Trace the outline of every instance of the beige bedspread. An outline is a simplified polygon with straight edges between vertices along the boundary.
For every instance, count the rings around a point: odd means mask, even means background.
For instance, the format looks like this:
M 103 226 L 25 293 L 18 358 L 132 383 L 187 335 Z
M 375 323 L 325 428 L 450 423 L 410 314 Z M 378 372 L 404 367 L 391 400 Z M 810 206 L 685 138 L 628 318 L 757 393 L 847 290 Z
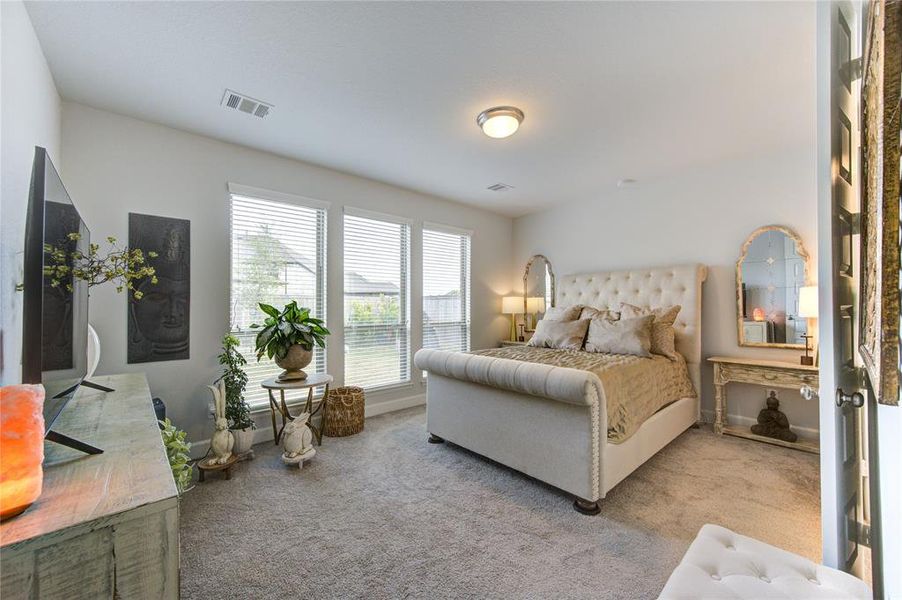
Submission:
M 673 361 L 661 356 L 645 358 L 629 355 L 592 353 L 583 351 L 542 348 L 523 346 L 513 346 L 475 351 L 471 354 L 577 369 L 591 372 L 598 376 L 602 383 L 607 411 L 607 430 L 608 442 L 619 443 L 626 440 L 640 427 L 643 422 L 663 407 L 681 398 L 695 397 L 696 393 L 689 378 L 685 361 L 682 356 Z

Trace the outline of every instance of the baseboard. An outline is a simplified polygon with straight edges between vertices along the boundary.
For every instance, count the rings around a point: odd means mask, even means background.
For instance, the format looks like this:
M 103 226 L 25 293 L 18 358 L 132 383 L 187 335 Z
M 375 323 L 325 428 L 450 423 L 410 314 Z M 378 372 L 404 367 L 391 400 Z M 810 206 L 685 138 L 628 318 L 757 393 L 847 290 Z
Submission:
M 425 393 L 411 396 L 365 405 L 365 417 L 367 418 L 418 406 L 425 405 L 426 401 Z M 273 435 L 271 427 L 267 422 L 267 426 L 260 426 L 255 430 L 254 445 L 262 443 L 273 443 Z M 202 458 L 206 453 L 209 447 L 210 439 L 204 439 L 192 443 L 190 454 L 192 459 Z
M 366 405 L 365 408 L 365 415 L 367 418 L 378 415 L 405 409 L 417 406 L 425 405 L 427 396 L 423 393 L 407 397 L 390 400 Z
M 819 429 L 791 425 L 791 430 L 803 438 L 815 440 L 819 439 Z M 757 423 L 756 419 L 746 416 L 727 414 L 727 421 L 732 424 L 748 427 Z M 714 412 L 711 410 L 701 410 L 704 423 L 713 423 L 714 419 Z

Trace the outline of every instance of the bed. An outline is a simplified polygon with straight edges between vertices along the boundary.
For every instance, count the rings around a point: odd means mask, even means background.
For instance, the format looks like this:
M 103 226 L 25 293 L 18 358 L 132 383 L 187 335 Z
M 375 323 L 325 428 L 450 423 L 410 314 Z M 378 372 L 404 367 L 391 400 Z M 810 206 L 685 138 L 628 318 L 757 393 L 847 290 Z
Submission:
M 591 273 L 558 278 L 556 307 L 580 304 L 615 310 L 622 302 L 647 307 L 682 305 L 674 325 L 676 346 L 691 384 L 683 397 L 668 400 L 641 421 L 618 425 L 608 414 L 608 396 L 621 396 L 620 406 L 628 404 L 630 394 L 639 394 L 633 389 L 621 390 L 617 386 L 638 377 L 605 377 L 602 372 L 565 366 L 570 358 L 517 356 L 518 348 L 469 353 L 422 349 L 415 355 L 415 366 L 429 372 L 427 391 L 427 428 L 432 442 L 449 441 L 575 495 L 574 508 L 588 515 L 600 512 L 599 502 L 614 486 L 699 419 L 699 402 L 701 355 L 701 289 L 708 270 L 701 264 Z

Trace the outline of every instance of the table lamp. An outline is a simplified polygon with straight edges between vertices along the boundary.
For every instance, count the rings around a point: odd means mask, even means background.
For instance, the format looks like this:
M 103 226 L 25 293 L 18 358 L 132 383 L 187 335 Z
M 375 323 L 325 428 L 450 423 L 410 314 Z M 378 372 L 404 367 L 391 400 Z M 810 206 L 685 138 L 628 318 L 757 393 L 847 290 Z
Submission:
M 526 315 L 534 315 L 545 312 L 545 299 L 542 297 L 527 297 L 526 302 Z M 534 329 L 536 320 L 533 318 L 531 327 Z
M 805 355 L 800 358 L 800 364 L 810 366 L 814 364 L 814 357 L 809 355 L 809 339 L 815 337 L 807 333 L 810 329 L 810 320 L 818 317 L 818 307 L 817 286 L 804 286 L 799 289 L 799 307 L 798 316 L 808 320 L 808 327 L 806 327 L 806 335 L 802 336 L 805 340 Z
M 502 298 L 502 314 L 509 314 L 511 323 L 510 328 L 510 341 L 517 341 L 515 323 L 517 314 L 520 314 L 523 310 L 523 296 L 508 296 Z

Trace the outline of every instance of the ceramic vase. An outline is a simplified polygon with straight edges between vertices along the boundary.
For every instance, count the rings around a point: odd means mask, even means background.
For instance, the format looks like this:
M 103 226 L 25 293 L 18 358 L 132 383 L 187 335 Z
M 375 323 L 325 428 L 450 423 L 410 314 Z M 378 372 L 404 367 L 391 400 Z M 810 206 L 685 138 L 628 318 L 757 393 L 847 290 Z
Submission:
M 311 362 L 313 354 L 312 350 L 306 350 L 300 345 L 296 344 L 290 347 L 285 357 L 281 358 L 276 357 L 275 360 L 276 365 L 285 370 L 278 377 L 278 381 L 288 381 L 303 380 L 307 378 L 307 374 L 302 369 L 307 366 Z

